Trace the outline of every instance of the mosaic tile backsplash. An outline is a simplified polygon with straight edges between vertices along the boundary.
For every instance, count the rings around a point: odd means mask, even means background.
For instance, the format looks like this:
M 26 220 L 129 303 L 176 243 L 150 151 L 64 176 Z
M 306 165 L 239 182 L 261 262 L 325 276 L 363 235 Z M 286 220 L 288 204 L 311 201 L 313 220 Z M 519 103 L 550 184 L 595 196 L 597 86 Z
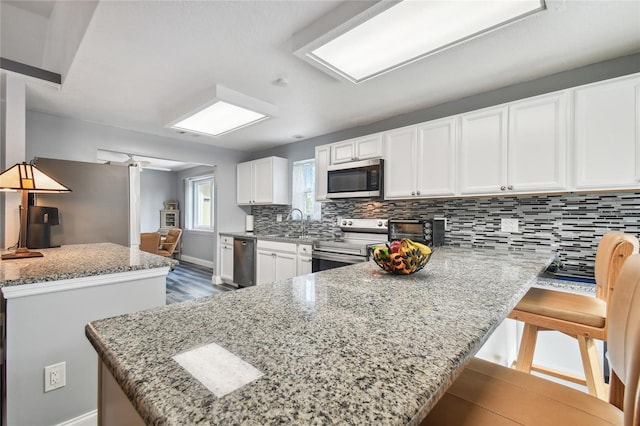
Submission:
M 640 192 L 620 192 L 616 193 L 604 193 L 472 198 L 429 200 L 379 201 L 370 199 L 329 202 L 322 203 L 322 220 L 309 222 L 307 228 L 310 235 L 323 238 L 342 235 L 336 221 L 340 217 L 369 218 L 397 218 L 401 219 L 447 217 L 448 227 L 445 238 L 445 245 L 465 247 L 489 247 L 522 250 L 550 249 L 556 252 L 561 265 L 560 273 L 592 279 L 596 248 L 601 236 L 608 231 L 626 232 L 640 237 Z M 290 206 L 253 206 L 255 232 L 275 233 L 299 230 L 299 222 L 285 222 Z M 519 219 L 518 233 L 501 233 L 501 218 Z M 283 222 L 276 222 L 276 214 L 282 214 Z

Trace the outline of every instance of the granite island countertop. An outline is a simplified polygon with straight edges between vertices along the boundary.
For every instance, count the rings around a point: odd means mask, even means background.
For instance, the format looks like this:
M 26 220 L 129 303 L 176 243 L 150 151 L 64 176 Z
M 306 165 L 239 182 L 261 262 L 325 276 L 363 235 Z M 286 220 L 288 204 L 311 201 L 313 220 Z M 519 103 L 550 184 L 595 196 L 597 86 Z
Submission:
M 7 287 L 77 278 L 164 267 L 168 267 L 178 262 L 172 259 L 111 243 L 95 243 L 90 244 L 64 245 L 60 247 L 36 250 L 42 253 L 44 257 L 0 261 L 0 287 Z
M 536 277 L 553 259 L 552 254 L 461 249 L 441 246 L 424 269 L 410 276 L 388 275 L 371 261 L 155 309 L 92 322 L 86 328 L 86 334 L 102 360 L 146 424 L 325 424 L 338 423 L 361 424 L 417 424 L 433 406 L 469 358 L 473 356 L 527 290 Z M 219 399 L 172 359 L 174 355 L 214 342 L 264 373 L 262 377 Z

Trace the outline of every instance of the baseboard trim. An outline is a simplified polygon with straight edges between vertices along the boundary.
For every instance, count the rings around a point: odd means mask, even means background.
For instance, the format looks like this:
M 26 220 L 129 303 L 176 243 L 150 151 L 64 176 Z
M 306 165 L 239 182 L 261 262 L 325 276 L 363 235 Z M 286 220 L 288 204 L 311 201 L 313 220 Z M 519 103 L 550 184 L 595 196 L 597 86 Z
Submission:
M 187 262 L 206 267 L 213 269 L 214 269 L 214 262 L 193 257 L 185 255 L 181 255 L 179 260 L 183 260 Z
M 60 423 L 54 426 L 94 426 L 98 424 L 97 409 L 92 411 L 84 414 L 75 418 L 70 419 L 64 422 Z
M 212 283 L 215 284 L 223 284 L 223 281 L 220 276 L 216 275 L 213 275 L 212 278 Z

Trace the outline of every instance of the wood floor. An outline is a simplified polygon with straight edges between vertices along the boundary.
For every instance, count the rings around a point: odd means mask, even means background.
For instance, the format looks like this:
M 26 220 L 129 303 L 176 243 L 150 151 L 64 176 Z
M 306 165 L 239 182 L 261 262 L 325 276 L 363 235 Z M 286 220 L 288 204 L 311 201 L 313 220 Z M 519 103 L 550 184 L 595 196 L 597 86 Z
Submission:
M 186 262 L 180 260 L 180 264 L 175 267 L 174 270 L 169 272 L 166 282 L 166 304 L 177 303 L 197 298 L 215 295 L 225 292 L 234 290 L 236 287 L 225 285 L 214 285 L 211 280 L 213 273 L 212 269 Z

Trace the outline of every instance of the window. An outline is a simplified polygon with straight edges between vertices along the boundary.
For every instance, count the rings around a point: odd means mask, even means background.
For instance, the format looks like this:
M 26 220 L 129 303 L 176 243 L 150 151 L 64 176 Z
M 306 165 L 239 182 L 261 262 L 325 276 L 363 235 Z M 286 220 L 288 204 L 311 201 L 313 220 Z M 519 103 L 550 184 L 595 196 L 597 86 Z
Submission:
M 315 159 L 307 160 L 297 161 L 293 163 L 292 180 L 292 208 L 298 208 L 303 212 L 305 217 L 314 220 L 321 220 L 321 212 L 320 203 L 315 201 Z
M 186 187 L 185 191 L 186 197 L 186 210 L 187 228 L 193 230 L 214 231 L 214 182 L 212 174 L 206 176 L 194 177 L 186 179 Z

